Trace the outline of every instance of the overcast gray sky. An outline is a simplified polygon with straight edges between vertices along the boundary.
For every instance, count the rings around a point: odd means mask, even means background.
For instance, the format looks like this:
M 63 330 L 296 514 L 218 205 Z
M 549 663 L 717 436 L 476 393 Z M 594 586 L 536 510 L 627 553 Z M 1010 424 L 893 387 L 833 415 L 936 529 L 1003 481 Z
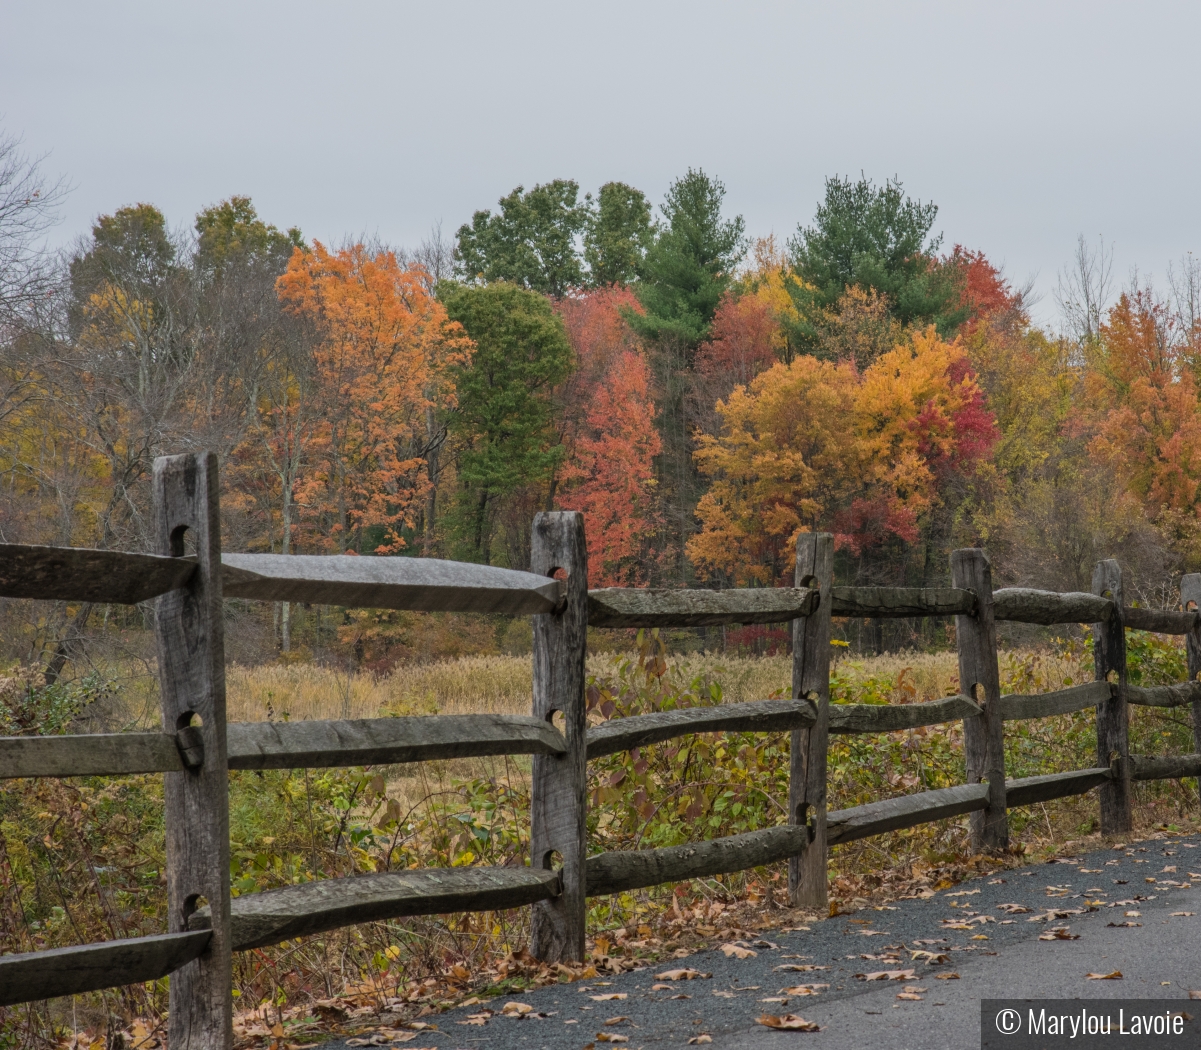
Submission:
M 1017 284 L 1035 276 L 1049 318 L 1056 271 L 1069 260 L 1078 233 L 1113 242 L 1121 278 L 1135 265 L 1162 281 L 1168 261 L 1201 248 L 1201 197 L 1198 193 L 1201 3 L 716 3 L 553 3 L 253 2 L 6 2 L 0 8 L 0 125 L 74 183 L 57 239 L 83 234 L 94 216 L 140 200 L 159 205 L 175 225 L 232 193 L 251 195 L 264 219 L 329 242 L 363 232 L 413 246 L 440 220 L 447 234 L 514 186 L 570 176 L 589 190 L 612 178 L 632 183 L 658 201 L 672 178 L 697 165 L 726 182 L 729 211 L 743 213 L 751 233 L 787 235 L 810 219 L 828 174 L 899 176 L 910 195 L 936 201 L 945 242 L 983 249 Z

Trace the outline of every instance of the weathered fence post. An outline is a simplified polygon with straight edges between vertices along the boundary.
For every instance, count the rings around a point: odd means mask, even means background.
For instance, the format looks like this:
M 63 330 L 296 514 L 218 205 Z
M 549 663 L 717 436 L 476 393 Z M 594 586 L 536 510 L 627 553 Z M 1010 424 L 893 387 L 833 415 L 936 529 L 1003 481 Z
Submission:
M 563 755 L 533 755 L 531 806 L 531 865 L 550 868 L 554 852 L 560 856 L 562 889 L 560 896 L 533 906 L 531 941 L 533 955 L 547 962 L 582 961 L 585 947 L 586 769 L 586 717 L 584 679 L 587 621 L 587 558 L 583 517 L 577 512 L 543 512 L 534 517 L 530 570 L 540 575 L 552 575 L 560 569 L 567 573 L 565 599 L 558 612 L 533 616 L 533 715 L 549 720 L 561 711 L 567 750 Z
M 1189 574 L 1182 577 L 1180 587 L 1182 609 L 1188 611 L 1191 605 L 1196 609 L 1201 609 L 1201 574 Z M 1195 630 L 1185 635 L 1188 666 L 1188 681 L 1195 682 L 1201 672 L 1201 631 Z M 1201 753 L 1201 699 L 1192 701 L 1191 713 L 1193 723 L 1194 753 Z
M 164 774 L 166 857 L 169 914 L 168 932 L 186 932 L 190 915 L 206 903 L 211 909 L 212 940 L 203 954 L 170 975 L 168 1044 L 172 1050 L 228 1050 L 232 1045 L 230 898 L 230 865 L 225 677 L 224 672 L 218 462 L 213 452 L 157 458 L 154 465 L 155 530 L 158 554 L 183 557 L 185 532 L 193 537 L 198 567 L 187 585 L 158 597 L 155 616 L 163 730 L 178 737 L 187 770 Z
M 1107 699 L 1098 704 L 1096 717 L 1098 766 L 1110 766 L 1114 758 L 1118 758 L 1118 776 L 1100 787 L 1100 819 L 1102 835 L 1119 835 L 1130 831 L 1133 825 L 1128 742 L 1129 711 L 1126 693 L 1127 675 L 1122 571 L 1116 560 L 1108 559 L 1098 563 L 1093 574 L 1092 587 L 1093 593 L 1109 598 L 1113 604 L 1109 622 L 1093 624 L 1095 678 L 1099 681 L 1107 681 L 1111 672 L 1115 673 L 1117 687 Z
M 833 536 L 828 533 L 802 533 L 797 540 L 795 586 L 820 588 L 820 602 L 813 614 L 793 620 L 793 698 L 814 697 L 818 719 L 812 727 L 791 732 L 790 758 L 789 817 L 792 823 L 804 825 L 809 819 L 812 835 L 804 854 L 789 859 L 789 900 L 794 907 L 827 908 L 827 833 L 826 829 L 827 763 L 833 559 Z
M 990 562 L 984 550 L 974 548 L 952 551 L 951 562 L 952 586 L 976 593 L 976 611 L 974 615 L 957 614 L 956 634 L 961 692 L 976 700 L 982 708 L 982 716 L 964 719 L 964 736 L 966 779 L 969 784 L 987 781 L 989 786 L 988 808 L 970 814 L 971 845 L 974 849 L 1000 850 L 1008 847 L 1003 729 Z

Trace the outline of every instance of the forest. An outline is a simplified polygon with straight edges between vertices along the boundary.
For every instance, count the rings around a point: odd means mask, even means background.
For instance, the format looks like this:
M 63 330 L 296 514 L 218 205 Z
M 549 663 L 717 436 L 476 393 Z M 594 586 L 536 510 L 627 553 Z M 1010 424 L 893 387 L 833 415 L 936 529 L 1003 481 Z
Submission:
M 8 138 L 0 148 L 0 540 L 148 550 L 149 479 L 154 456 L 206 447 L 221 456 L 226 550 L 435 557 L 526 567 L 532 516 L 541 509 L 578 509 L 585 514 L 592 585 L 773 586 L 790 583 L 796 533 L 816 529 L 836 534 L 840 583 L 945 583 L 951 548 L 987 547 L 999 582 L 1086 590 L 1097 558 L 1117 555 L 1132 571 L 1139 601 L 1160 604 L 1179 573 L 1201 569 L 1201 262 L 1185 255 L 1158 289 L 1135 275 L 1119 286 L 1106 244 L 1081 241 L 1057 285 L 1058 328 L 1033 323 L 1029 289 L 1014 286 L 980 247 L 943 244 L 936 204 L 911 197 L 899 181 L 830 177 L 811 217 L 785 237 L 751 235 L 716 176 L 689 168 L 656 206 L 638 188 L 612 181 L 587 194 L 569 178 L 515 189 L 444 237 L 440 226 L 415 249 L 350 239 L 333 246 L 263 222 L 249 197 L 229 196 L 177 230 L 153 203 L 135 203 L 96 218 L 90 233 L 56 254 L 39 247 L 64 193 Z M 368 616 L 357 626 L 286 606 L 275 609 L 263 652 L 348 642 L 365 665 L 383 670 L 417 651 L 404 617 Z M 5 639 L 11 658 L 44 662 L 108 611 L 83 606 Z M 727 642 L 775 645 L 762 627 Z M 907 623 L 890 646 L 921 641 Z

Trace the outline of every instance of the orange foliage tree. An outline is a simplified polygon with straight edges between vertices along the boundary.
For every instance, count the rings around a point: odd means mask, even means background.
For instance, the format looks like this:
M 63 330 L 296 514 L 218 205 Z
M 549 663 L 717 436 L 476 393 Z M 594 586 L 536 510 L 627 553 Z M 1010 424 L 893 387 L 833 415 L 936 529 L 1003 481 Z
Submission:
M 644 585 L 656 559 L 651 547 L 663 524 L 653 477 L 653 460 L 662 447 L 656 427 L 652 372 L 640 343 L 622 316 L 622 311 L 641 309 L 632 293 L 625 287 L 614 286 L 563 300 L 557 305 L 577 360 L 576 367 L 563 395 L 562 430 L 568 453 L 557 503 L 564 509 L 583 511 L 586 516 L 590 583 L 596 586 Z
M 949 469 L 966 470 L 990 451 L 996 430 L 959 345 L 941 340 L 932 326 L 882 356 L 860 375 L 850 362 L 831 363 L 806 356 L 773 367 L 717 407 L 723 423 L 721 436 L 702 438 L 696 456 L 699 470 L 713 481 L 696 509 L 703 530 L 689 542 L 688 552 L 703 573 L 722 572 L 738 583 L 773 584 L 786 581 L 791 571 L 791 552 L 798 532 L 819 528 L 834 529 L 840 544 L 858 554 L 893 537 L 908 543 L 918 539 L 918 517 L 936 505 L 940 481 Z
M 460 327 L 448 320 L 444 308 L 426 290 L 429 280 L 420 266 L 402 267 L 392 251 L 371 255 L 361 244 L 332 253 L 317 241 L 311 251 L 296 250 L 276 288 L 286 308 L 311 320 L 320 336 L 313 352 L 315 398 L 319 406 L 294 494 L 309 536 L 315 544 L 338 551 L 393 553 L 405 547 L 404 531 L 412 530 L 430 484 L 426 458 L 435 435 L 430 432 L 427 410 L 442 410 L 456 403 L 451 368 L 468 360 L 473 346 Z

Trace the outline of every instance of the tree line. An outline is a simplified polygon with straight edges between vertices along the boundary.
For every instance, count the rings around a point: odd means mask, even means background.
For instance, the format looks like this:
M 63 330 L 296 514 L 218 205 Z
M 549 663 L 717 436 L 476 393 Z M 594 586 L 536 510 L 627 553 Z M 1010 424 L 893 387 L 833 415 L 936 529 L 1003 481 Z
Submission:
M 942 245 L 935 204 L 911 198 L 898 180 L 830 178 L 812 217 L 784 240 L 749 236 L 718 178 L 694 169 L 674 181 L 657 207 L 637 188 L 613 181 L 588 194 L 569 179 L 515 189 L 444 239 L 439 230 L 415 250 L 353 240 L 330 246 L 263 222 L 249 198 L 233 196 L 199 213 L 187 231 L 173 231 L 159 208 L 141 202 L 98 217 L 89 234 L 54 256 L 36 248 L 61 194 L 10 138 L 0 142 L 0 346 L 4 395 L 0 421 L 0 532 L 4 540 L 143 549 L 149 545 L 149 475 L 154 456 L 203 446 L 221 454 L 226 545 L 235 550 L 445 557 L 525 568 L 533 513 L 551 507 L 585 512 L 593 585 L 774 586 L 791 582 L 791 551 L 799 530 L 826 529 L 837 535 L 839 577 L 850 583 L 944 583 L 950 548 L 987 545 L 1002 579 L 1086 589 L 1094 560 L 1116 553 L 1161 588 L 1177 573 L 1201 568 L 1201 357 L 1201 267 L 1187 255 L 1160 291 L 1139 280 L 1114 287 L 1111 250 L 1082 242 L 1059 284 L 1060 330 L 1033 323 L 1026 290 L 1015 289 L 981 249 Z M 288 608 L 276 628 L 288 648 Z

